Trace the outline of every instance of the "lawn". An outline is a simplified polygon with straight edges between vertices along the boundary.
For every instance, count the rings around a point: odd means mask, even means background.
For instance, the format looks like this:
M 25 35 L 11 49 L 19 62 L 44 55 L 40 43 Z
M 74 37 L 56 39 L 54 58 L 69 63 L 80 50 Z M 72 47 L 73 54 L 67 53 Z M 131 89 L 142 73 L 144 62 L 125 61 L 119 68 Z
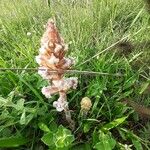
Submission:
M 94 149 L 101 150 L 146 150 L 150 149 L 150 107 L 150 68 L 150 7 L 149 0 L 67 0 L 0 0 L 0 7 L 1 11 L 0 16 L 0 112 L 0 149 L 27 150 L 90 150 Z M 89 71 L 85 74 L 79 73 L 69 74 L 65 74 L 66 77 L 78 77 L 78 87 L 74 90 L 70 90 L 67 94 L 67 99 L 72 119 L 75 124 L 74 128 L 71 128 L 65 117 L 65 111 L 59 112 L 53 107 L 53 102 L 59 98 L 57 94 L 48 99 L 41 93 L 41 88 L 48 85 L 47 80 L 43 80 L 36 69 L 26 70 L 25 69 L 39 67 L 34 58 L 38 55 L 40 46 L 40 40 L 45 30 L 44 26 L 47 22 L 49 18 L 54 18 L 59 32 L 64 39 L 65 43 L 69 44 L 69 49 L 66 55 L 74 58 L 75 64 L 71 69 L 82 71 Z M 86 113 L 81 107 L 81 101 L 84 97 L 93 104 Z M 2 68 L 24 68 L 21 70 L 2 70 Z M 92 72 L 99 72 L 99 74 L 89 74 Z

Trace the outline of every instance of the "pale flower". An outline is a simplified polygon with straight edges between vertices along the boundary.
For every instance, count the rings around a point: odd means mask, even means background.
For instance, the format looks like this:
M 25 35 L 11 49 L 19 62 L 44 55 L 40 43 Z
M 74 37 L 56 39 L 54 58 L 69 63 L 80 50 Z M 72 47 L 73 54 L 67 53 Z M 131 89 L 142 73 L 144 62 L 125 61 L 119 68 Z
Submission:
M 69 78 L 72 84 L 72 88 L 75 89 L 77 88 L 78 80 L 78 78 L 76 77 L 71 77 Z
M 43 95 L 45 95 L 46 98 L 51 98 L 51 94 L 49 88 L 50 87 L 43 87 L 41 91 Z
M 66 101 L 61 101 L 63 102 L 59 101 L 55 101 L 54 100 L 53 105 L 56 109 L 59 113 L 60 112 L 66 109 L 67 106 L 68 108 L 68 102 Z
M 39 55 L 35 57 L 36 62 L 37 62 L 40 66 L 42 62 L 41 57 L 40 55 Z
M 62 45 L 58 44 L 56 44 L 56 46 L 54 50 L 55 53 L 57 53 L 62 49 Z
M 54 56 L 54 54 L 52 54 L 50 59 L 48 60 L 49 64 L 55 64 L 59 62 L 59 59 Z
M 60 112 L 68 108 L 68 104 L 66 94 L 65 92 L 59 92 L 60 96 L 58 100 L 53 102 L 53 106 L 57 108 L 55 109 Z
M 39 67 L 38 74 L 41 75 L 42 78 L 44 79 L 48 79 L 48 73 L 47 72 L 48 68 L 46 67 Z
M 73 63 L 73 60 L 69 58 L 64 58 L 65 62 L 65 64 L 61 67 L 66 68 L 70 68 Z
M 76 77 L 70 77 L 72 78 L 68 78 L 59 80 L 54 80 L 52 81 L 55 86 L 61 91 L 62 90 L 63 91 L 67 91 L 71 88 L 76 89 L 77 85 L 78 82 Z
M 51 95 L 56 93 L 59 92 L 58 88 L 57 88 L 53 86 L 46 86 L 48 87 L 43 87 L 41 91 L 43 95 L 45 95 L 46 98 L 51 98 Z
M 42 46 L 39 50 L 39 51 L 41 54 L 45 54 L 47 51 L 46 47 Z
M 92 104 L 91 100 L 87 97 L 83 97 L 85 98 L 82 98 L 80 105 L 81 103 L 81 110 L 88 111 L 89 111 L 92 105 Z

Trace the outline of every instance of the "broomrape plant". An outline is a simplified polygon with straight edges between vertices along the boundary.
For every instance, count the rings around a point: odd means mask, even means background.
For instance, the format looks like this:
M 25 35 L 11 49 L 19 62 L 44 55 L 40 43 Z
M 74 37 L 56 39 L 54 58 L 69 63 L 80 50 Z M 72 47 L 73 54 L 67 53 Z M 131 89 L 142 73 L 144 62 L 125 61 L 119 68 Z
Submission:
M 64 44 L 64 39 L 60 36 L 56 26 L 53 20 L 49 19 L 45 27 L 46 30 L 41 40 L 41 47 L 39 50 L 39 54 L 40 55 L 36 56 L 36 62 L 40 65 L 38 73 L 43 77 L 41 78 L 48 80 L 49 82 L 49 86 L 45 87 L 43 87 L 41 91 L 45 96 L 47 98 L 51 98 L 52 95 L 57 93 L 60 95 L 59 96 L 58 100 L 53 102 L 53 106 L 55 107 L 58 112 L 65 111 L 67 121 L 71 123 L 72 122 L 67 100 L 67 96 L 66 95 L 68 90 L 71 89 L 76 89 L 77 85 L 78 82 L 76 77 L 65 78 L 64 75 L 65 70 L 70 69 L 73 64 L 74 64 L 74 60 L 71 58 L 64 57 L 68 49 L 68 45 Z M 58 71 L 56 72 L 50 72 L 52 71 Z

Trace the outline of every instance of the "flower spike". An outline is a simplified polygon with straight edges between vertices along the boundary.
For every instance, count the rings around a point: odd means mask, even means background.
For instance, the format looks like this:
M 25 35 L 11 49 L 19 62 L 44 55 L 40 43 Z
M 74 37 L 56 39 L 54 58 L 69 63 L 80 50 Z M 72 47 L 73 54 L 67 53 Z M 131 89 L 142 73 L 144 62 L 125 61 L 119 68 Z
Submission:
M 36 56 L 36 61 L 39 65 L 39 70 L 38 72 L 41 77 L 49 81 L 50 85 L 42 88 L 42 92 L 45 96 L 47 98 L 51 98 L 52 95 L 57 93 L 60 95 L 59 96 L 58 100 L 53 103 L 53 105 L 56 109 L 56 110 L 60 112 L 63 111 L 69 111 L 67 99 L 67 91 L 71 89 L 76 89 L 78 81 L 76 77 L 65 78 L 64 75 L 65 70 L 69 70 L 74 63 L 74 60 L 71 58 L 66 58 L 65 55 L 68 49 L 68 45 L 64 43 L 64 40 L 60 35 L 54 21 L 50 18 L 45 26 L 45 32 L 42 37 L 41 40 L 41 46 L 39 50 L 39 54 L 40 55 Z M 55 71 L 54 70 L 58 72 L 53 73 L 49 71 Z M 71 118 L 71 116 L 66 116 L 66 118 Z M 69 113 L 64 113 L 67 114 L 71 114 Z

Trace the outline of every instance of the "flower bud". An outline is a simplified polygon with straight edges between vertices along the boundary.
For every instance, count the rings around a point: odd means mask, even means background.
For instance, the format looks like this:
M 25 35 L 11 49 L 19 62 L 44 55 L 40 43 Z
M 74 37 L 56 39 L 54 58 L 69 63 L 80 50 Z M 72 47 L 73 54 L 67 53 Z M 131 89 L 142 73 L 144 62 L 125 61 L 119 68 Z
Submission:
M 88 111 L 89 111 L 92 105 L 91 101 L 88 97 L 84 97 L 84 99 L 83 97 L 80 104 L 81 106 L 81 110 Z

